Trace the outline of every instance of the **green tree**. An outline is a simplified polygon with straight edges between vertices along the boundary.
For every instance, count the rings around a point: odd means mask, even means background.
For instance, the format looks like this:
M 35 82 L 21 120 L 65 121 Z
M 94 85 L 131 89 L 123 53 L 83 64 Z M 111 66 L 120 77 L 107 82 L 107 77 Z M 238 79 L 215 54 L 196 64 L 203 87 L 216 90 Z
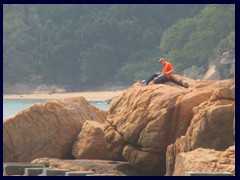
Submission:
M 42 83 L 66 85 L 77 89 L 95 87 L 100 86 L 106 83 L 119 81 L 124 84 L 130 84 L 139 78 L 141 79 L 157 70 L 155 62 L 163 54 L 163 50 L 169 54 L 177 48 L 182 46 L 182 43 L 187 43 L 185 37 L 190 38 L 190 34 L 194 31 L 195 26 L 190 18 L 198 14 L 205 5 L 171 5 L 159 4 L 155 5 L 149 4 L 82 4 L 78 5 L 74 4 L 30 4 L 28 5 L 18 4 L 3 5 L 4 42 L 4 65 L 4 83 L 13 83 L 25 81 L 33 83 L 34 76 L 38 76 L 42 77 Z M 181 19 L 188 18 L 182 27 L 189 28 L 189 32 L 181 32 L 175 34 L 179 39 L 179 43 L 175 44 L 174 49 L 166 39 L 163 49 L 159 50 L 159 39 L 161 39 L 163 32 Z M 171 31 L 169 34 L 168 40 L 171 36 Z M 178 32 L 181 29 L 177 27 Z M 224 34 L 225 39 L 227 35 Z
M 160 42 L 160 49 L 164 50 L 166 57 L 172 58 L 178 69 L 178 72 L 190 67 L 193 65 L 197 65 L 200 66 L 208 63 L 209 57 L 216 52 L 220 54 L 225 50 L 232 49 L 236 48 L 233 42 L 235 38 L 235 5 L 207 5 L 199 14 L 194 17 L 189 19 L 180 20 L 178 23 L 173 25 L 168 29 L 164 32 Z
M 230 51 L 235 51 L 235 32 L 230 32 L 229 36 L 228 34 L 227 37 L 221 40 L 218 45 L 216 50 L 218 54 L 222 54 L 223 52 Z

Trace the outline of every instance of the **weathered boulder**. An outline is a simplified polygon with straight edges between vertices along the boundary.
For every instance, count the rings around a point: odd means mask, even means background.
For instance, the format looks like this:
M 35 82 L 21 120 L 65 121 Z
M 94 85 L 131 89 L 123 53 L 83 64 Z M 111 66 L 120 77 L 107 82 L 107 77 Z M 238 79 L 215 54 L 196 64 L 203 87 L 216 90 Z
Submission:
M 215 90 L 210 100 L 202 103 L 198 106 L 193 109 L 194 115 L 189 126 L 185 135 L 177 139 L 174 144 L 169 145 L 167 149 L 166 158 L 166 164 L 167 168 L 166 175 L 172 175 L 174 171 L 174 166 L 176 157 L 179 153 L 191 151 L 199 147 L 220 150 L 225 150 L 230 146 L 234 145 L 234 134 L 233 123 L 234 117 L 235 95 L 235 86 L 234 81 L 225 81 L 225 85 L 219 86 L 222 87 Z
M 235 53 L 233 52 L 228 51 L 226 52 L 225 52 L 222 54 L 220 63 L 223 64 L 231 64 L 235 63 Z
M 131 165 L 144 171 L 153 172 L 158 172 L 163 175 L 165 172 L 166 147 L 185 134 L 191 122 L 194 115 L 193 109 L 201 104 L 201 103 L 206 102 L 211 98 L 215 90 L 221 88 L 225 84 L 233 81 L 234 80 L 216 81 L 196 81 L 186 78 L 174 75 L 174 79 L 182 84 L 185 88 L 176 85 L 174 86 L 166 84 L 156 84 L 143 87 L 136 83 L 125 91 L 122 95 L 112 101 L 107 119 L 105 131 L 105 137 L 109 144 L 108 147 L 119 156 L 123 156 Z M 226 100 L 225 104 L 227 113 L 232 108 L 228 106 L 228 103 L 233 100 Z M 211 116 L 215 116 L 220 110 L 212 110 Z M 228 113 L 228 114 L 231 119 L 231 114 Z
M 233 51 L 228 51 L 226 52 L 225 52 L 220 56 L 215 57 L 215 59 L 209 59 L 209 65 L 208 72 L 205 74 L 204 79 L 214 79 L 218 80 L 219 78 L 223 79 L 227 79 L 232 78 L 235 76 L 235 52 Z
M 229 172 L 233 174 L 235 174 L 235 146 L 230 147 L 224 151 L 218 151 L 211 149 L 207 149 L 199 148 L 195 150 L 188 152 L 184 152 L 180 153 L 177 155 L 174 169 L 173 176 L 183 176 L 186 172 L 190 171 L 197 172 Z
M 144 170 L 144 172 L 151 172 L 151 173 L 159 175 L 164 173 L 164 168 L 162 167 L 160 167 L 160 171 L 154 171 L 154 167 L 156 167 L 160 165 L 165 161 L 165 157 L 162 155 L 157 154 L 159 153 L 153 153 L 155 152 L 150 153 L 150 152 L 139 149 L 139 147 L 127 144 L 123 149 L 123 151 L 122 153 L 125 159 L 133 166 L 138 168 L 139 169 Z M 145 169 L 142 168 L 144 167 Z M 151 163 L 151 167 L 150 165 Z
M 222 100 L 220 99 L 225 99 L 234 100 L 235 103 L 235 81 L 228 81 L 228 82 L 224 84 L 219 88 L 215 89 L 213 94 L 211 98 L 211 101 L 214 101 L 219 99 Z
M 230 64 L 235 63 L 234 60 L 235 59 L 227 58 L 222 58 L 221 60 L 221 64 Z
M 209 65 L 209 68 L 205 75 L 203 77 L 204 80 L 220 80 L 221 78 L 221 74 L 218 69 L 216 65 Z
M 43 104 L 35 104 L 16 114 L 4 120 L 3 125 L 3 162 L 25 162 L 30 161 L 36 158 L 43 157 L 66 158 L 70 158 L 73 144 L 82 128 L 82 124 L 87 120 L 102 122 L 104 122 L 106 118 L 106 112 L 93 107 L 86 99 L 81 97 L 77 98 L 71 98 L 63 100 L 53 101 L 49 101 Z
M 184 70 L 183 72 L 184 76 L 189 77 L 187 78 L 198 79 L 202 79 L 198 77 L 202 77 L 205 71 L 203 67 L 198 67 L 194 65 L 193 66 L 189 68 Z
M 85 122 L 82 127 L 82 131 L 79 134 L 73 146 L 72 153 L 73 156 L 78 159 L 93 159 L 112 160 L 121 160 L 117 157 L 115 157 L 113 153 L 107 148 L 107 143 L 105 139 L 104 138 L 104 125 L 105 124 L 94 121 L 85 121 Z
M 203 66 L 199 67 L 198 67 L 194 65 L 191 67 L 183 71 L 183 75 L 186 77 L 194 79 L 197 79 L 202 80 L 200 79 L 209 80 L 217 80 L 233 78 L 235 77 L 235 51 L 228 51 L 219 56 L 215 56 L 209 57 L 209 61 L 208 64 L 204 64 Z

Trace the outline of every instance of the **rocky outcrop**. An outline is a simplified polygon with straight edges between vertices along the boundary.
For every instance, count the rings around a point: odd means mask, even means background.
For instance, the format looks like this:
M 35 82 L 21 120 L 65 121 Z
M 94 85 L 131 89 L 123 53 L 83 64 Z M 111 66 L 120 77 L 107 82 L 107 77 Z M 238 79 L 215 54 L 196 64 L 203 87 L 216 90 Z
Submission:
M 113 100 L 111 104 L 110 113 L 107 119 L 107 125 L 105 131 L 105 137 L 109 144 L 108 147 L 119 156 L 123 156 L 130 164 L 137 168 L 150 172 L 158 172 L 163 175 L 165 172 L 165 163 L 167 146 L 175 142 L 176 139 L 186 134 L 189 126 L 192 122 L 195 114 L 193 109 L 203 103 L 209 101 L 216 90 L 218 90 L 226 84 L 233 84 L 233 80 L 217 81 L 198 81 L 188 80 L 181 77 L 175 76 L 175 79 L 183 84 L 186 88 L 178 86 L 170 86 L 166 84 L 151 85 L 143 87 L 136 84 L 131 87 L 124 92 L 123 95 Z M 223 116 L 225 117 L 232 118 L 233 117 L 231 109 L 233 100 L 223 100 L 222 104 L 217 103 L 214 105 L 222 105 L 225 107 L 224 112 L 230 112 Z M 208 114 L 214 118 L 223 115 L 217 107 Z M 227 144 L 231 145 L 232 140 Z M 220 122 L 225 123 L 225 119 Z M 203 132 L 207 132 L 206 128 Z M 232 121 L 230 121 L 232 128 Z M 229 132 L 229 129 L 225 131 Z
M 209 80 L 220 80 L 222 78 L 220 72 L 217 68 L 216 65 L 209 65 L 208 71 L 206 73 L 203 77 L 204 80 L 208 79 Z
M 73 156 L 78 159 L 93 159 L 112 160 L 122 160 L 122 158 L 120 159 L 119 158 L 114 156 L 114 155 L 107 147 L 107 143 L 105 139 L 104 138 L 104 125 L 105 124 L 94 121 L 85 121 L 84 125 L 83 123 L 82 129 L 77 138 L 73 146 L 72 153 Z
M 150 84 L 147 86 L 142 86 L 137 83 L 127 89 L 119 96 L 111 101 L 109 112 L 102 111 L 92 107 L 84 98 L 76 98 L 59 101 L 53 101 L 42 104 L 33 105 L 33 106 L 4 121 L 4 161 L 29 161 L 35 158 L 47 156 L 54 158 L 70 158 L 72 153 L 76 158 L 121 160 L 124 159 L 128 164 L 142 172 L 153 175 L 172 175 L 189 169 L 185 165 L 182 170 L 178 170 L 183 162 L 187 162 L 187 154 L 192 153 L 199 148 L 206 149 L 206 153 L 211 149 L 222 152 L 234 145 L 234 141 L 235 125 L 234 121 L 235 101 L 235 83 L 234 79 L 223 80 L 219 81 L 209 80 L 198 81 L 177 75 L 173 75 L 173 82 L 168 82 L 164 84 Z
M 220 64 L 220 71 L 222 71 L 223 78 L 235 77 L 235 52 L 233 52 L 227 51 L 229 52 L 224 52 L 222 56 L 221 55 Z
M 235 77 L 235 51 L 226 51 L 228 52 L 224 52 L 221 56 L 218 56 L 213 59 L 214 58 L 209 59 L 209 62 L 199 67 L 194 65 L 191 67 L 183 71 L 184 76 L 189 78 L 202 80 L 200 79 L 209 80 L 217 80 L 233 78 Z
M 120 161 L 100 160 L 79 159 L 71 160 L 67 160 L 48 158 L 40 158 L 32 161 L 32 163 L 39 163 L 44 164 L 48 167 L 53 168 L 64 169 L 68 169 L 72 171 L 92 171 L 97 174 L 113 174 L 119 176 L 142 176 L 151 175 L 146 173 L 145 173 L 136 169 L 129 164 L 128 162 L 124 161 Z
M 203 78 L 203 74 L 204 74 L 206 70 L 202 67 L 198 67 L 195 65 L 193 65 L 193 66 L 189 68 L 184 70 L 183 72 L 184 76 L 185 76 L 192 79 L 201 79 Z
M 36 104 L 4 120 L 3 125 L 3 162 L 27 162 L 39 157 L 68 158 L 72 158 L 71 152 L 73 144 L 82 128 L 82 124 L 87 120 L 91 120 L 99 122 L 104 122 L 106 118 L 106 112 L 93 107 L 88 101 L 81 97 L 77 98 L 72 98 L 56 101 L 49 101 L 43 104 Z
M 183 152 L 178 154 L 176 158 L 176 161 L 173 174 L 175 176 L 183 176 L 185 173 L 190 171 L 195 172 L 229 172 L 233 174 L 235 174 L 235 146 L 230 147 L 224 151 L 218 151 L 211 149 L 207 149 L 199 148 L 195 150 L 188 152 Z
M 189 126 L 185 135 L 178 138 L 175 143 L 168 146 L 166 156 L 167 175 L 172 175 L 174 171 L 174 166 L 176 157 L 179 153 L 191 151 L 200 147 L 218 150 L 225 150 L 230 146 L 234 144 L 234 134 L 233 123 L 234 117 L 235 95 L 235 86 L 234 82 L 229 81 L 215 90 L 209 101 L 204 102 L 199 105 L 193 109 L 194 115 Z

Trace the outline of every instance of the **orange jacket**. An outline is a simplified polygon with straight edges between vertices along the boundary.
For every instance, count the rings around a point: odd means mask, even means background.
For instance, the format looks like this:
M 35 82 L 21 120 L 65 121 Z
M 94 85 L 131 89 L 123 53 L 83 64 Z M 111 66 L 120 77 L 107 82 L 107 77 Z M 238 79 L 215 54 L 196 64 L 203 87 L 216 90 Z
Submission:
M 172 73 L 166 74 L 164 73 L 168 72 L 173 69 L 173 67 L 171 63 L 170 62 L 166 62 L 164 66 L 163 65 L 162 74 L 164 74 L 168 77 L 166 78 L 171 78 L 172 77 Z

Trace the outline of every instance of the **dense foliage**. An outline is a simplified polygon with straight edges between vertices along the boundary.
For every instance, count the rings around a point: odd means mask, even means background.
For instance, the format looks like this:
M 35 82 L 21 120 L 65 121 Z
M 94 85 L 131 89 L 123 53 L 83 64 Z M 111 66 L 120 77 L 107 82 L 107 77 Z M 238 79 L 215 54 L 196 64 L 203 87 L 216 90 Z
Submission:
M 175 64 L 176 68 L 179 72 L 194 65 L 203 66 L 208 64 L 209 58 L 213 56 L 220 55 L 225 51 L 235 51 L 235 5 L 207 5 L 199 14 L 192 18 L 187 18 L 179 21 L 164 32 L 160 43 L 160 47 L 164 52 L 166 57 L 173 59 L 173 63 Z
M 95 5 L 90 4 L 82 5 L 62 4 L 64 5 L 16 5 L 12 4 L 3 6 L 3 54 L 3 73 L 4 83 L 29 82 L 35 82 L 62 85 L 66 85 L 74 89 L 91 88 L 111 83 L 120 84 L 131 84 L 139 78 L 145 78 L 160 68 L 156 63 L 159 57 L 165 55 L 170 58 L 179 70 L 192 64 L 200 64 L 205 62 L 208 55 L 213 52 L 220 53 L 230 48 L 235 49 L 235 38 L 234 21 L 235 9 L 234 5 L 167 5 L 163 4 L 147 5 L 132 4 L 122 5 L 105 5 L 101 4 Z

